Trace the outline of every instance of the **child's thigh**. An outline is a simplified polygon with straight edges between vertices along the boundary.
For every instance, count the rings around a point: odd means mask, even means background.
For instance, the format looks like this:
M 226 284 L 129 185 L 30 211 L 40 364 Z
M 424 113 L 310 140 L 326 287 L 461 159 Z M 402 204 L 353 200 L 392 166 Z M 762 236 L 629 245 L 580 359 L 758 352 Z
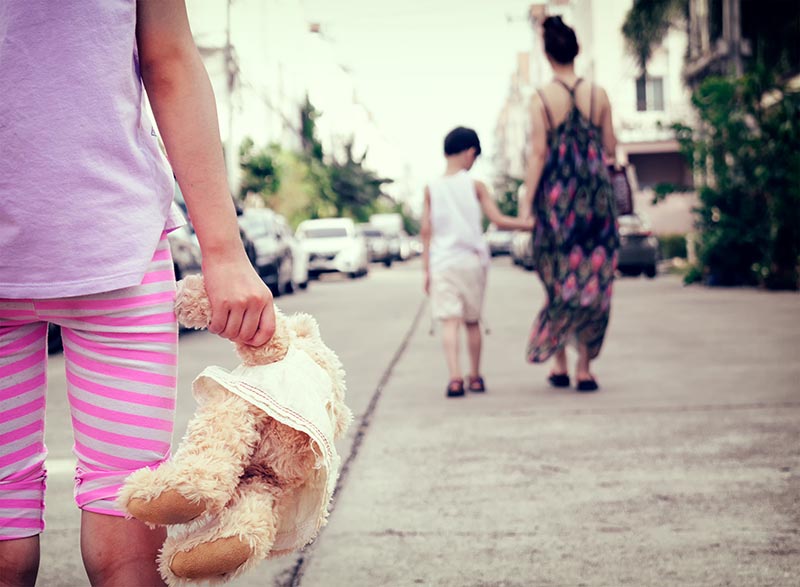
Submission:
M 37 534 L 43 530 L 42 510 L 45 476 L 44 418 L 46 379 L 46 347 L 47 325 L 32 318 L 32 313 L 19 302 L 0 300 L 0 538 L 21 538 Z
M 154 293 L 151 286 L 139 286 L 101 295 L 59 300 L 42 309 L 61 325 L 66 363 L 67 388 L 75 437 L 75 453 L 78 460 L 76 498 L 81 508 L 99 513 L 119 514 L 115 505 L 116 493 L 127 475 L 140 468 L 157 464 L 169 456 L 174 420 L 177 370 L 177 325 L 173 309 L 174 295 L 171 289 Z

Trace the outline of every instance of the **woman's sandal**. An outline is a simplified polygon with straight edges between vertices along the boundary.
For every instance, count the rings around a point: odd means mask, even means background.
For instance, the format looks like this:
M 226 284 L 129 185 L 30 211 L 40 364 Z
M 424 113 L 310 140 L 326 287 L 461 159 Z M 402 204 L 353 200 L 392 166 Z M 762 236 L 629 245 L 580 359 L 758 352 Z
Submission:
M 486 391 L 484 380 L 481 376 L 469 376 L 468 381 L 468 387 L 469 391 L 477 393 L 482 393 Z
M 568 373 L 555 374 L 557 373 L 551 373 L 548 378 L 549 383 L 554 387 L 561 388 L 565 388 L 570 386 L 570 379 Z
M 460 397 L 465 395 L 464 386 L 463 380 L 459 379 L 455 379 L 450 381 L 447 387 L 446 394 L 447 397 Z
M 590 379 L 588 380 L 579 380 L 576 386 L 576 390 L 580 392 L 591 392 L 596 391 L 600 388 L 595 379 Z

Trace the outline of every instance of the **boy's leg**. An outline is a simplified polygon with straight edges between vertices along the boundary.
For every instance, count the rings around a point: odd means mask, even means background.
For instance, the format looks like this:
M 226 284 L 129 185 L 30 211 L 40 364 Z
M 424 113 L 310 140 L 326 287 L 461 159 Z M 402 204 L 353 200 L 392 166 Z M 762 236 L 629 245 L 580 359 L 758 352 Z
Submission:
M 482 336 L 480 322 L 466 322 L 468 348 L 470 357 L 470 377 L 475 378 L 480 377 L 480 365 L 482 346 Z
M 470 377 L 476 378 L 481 375 L 480 364 L 482 349 L 481 317 L 483 312 L 483 306 L 488 274 L 488 268 L 483 266 L 478 259 L 473 259 L 473 266 L 465 270 L 462 279 L 463 310 L 467 333 L 467 340 L 470 358 Z
M 461 320 L 460 318 L 446 318 L 441 321 L 443 337 L 443 343 L 450 381 L 459 380 L 462 378 L 459 356 L 459 339 Z
M 46 453 L 43 440 L 46 378 L 46 343 L 47 325 L 34 320 L 31 303 L 11 300 L 0 300 L 0 586 L 35 585 L 39 563 L 39 534 L 44 529 L 43 512 L 45 480 L 44 462 Z

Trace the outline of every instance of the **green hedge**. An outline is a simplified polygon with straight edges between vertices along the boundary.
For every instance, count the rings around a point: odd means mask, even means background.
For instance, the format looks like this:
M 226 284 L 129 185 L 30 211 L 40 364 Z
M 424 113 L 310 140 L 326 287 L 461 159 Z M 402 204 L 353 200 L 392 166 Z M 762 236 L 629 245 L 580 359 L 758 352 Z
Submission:
M 668 234 L 658 236 L 660 258 L 665 259 L 680 258 L 687 259 L 687 247 L 686 236 L 683 234 Z

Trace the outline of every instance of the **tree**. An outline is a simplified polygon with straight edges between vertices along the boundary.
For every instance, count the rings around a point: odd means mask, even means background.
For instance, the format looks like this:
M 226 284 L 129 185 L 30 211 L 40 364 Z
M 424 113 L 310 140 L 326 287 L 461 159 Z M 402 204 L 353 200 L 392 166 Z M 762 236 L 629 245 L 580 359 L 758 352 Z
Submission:
M 319 117 L 320 113 L 312 104 L 308 95 L 306 93 L 305 101 L 301 107 L 300 112 L 301 125 L 300 123 L 302 147 L 303 151 L 307 157 L 319 161 L 323 161 L 323 147 L 317 136 L 316 127 L 316 121 Z
M 652 54 L 653 48 L 661 43 L 674 22 L 687 14 L 689 6 L 689 0 L 634 0 L 633 5 L 626 17 L 622 29 L 629 51 L 635 56 L 642 71 L 646 71 L 647 64 Z
M 498 207 L 503 214 L 510 216 L 516 216 L 518 211 L 518 198 L 520 187 L 524 184 L 524 180 L 506 174 L 496 186 L 496 199 Z
M 276 146 L 257 149 L 252 139 L 247 136 L 242 143 L 240 150 L 240 164 L 242 171 L 240 194 L 242 199 L 250 193 L 260 194 L 264 196 L 275 193 L 279 189 L 280 183 L 280 174 L 275 162 Z
M 344 145 L 345 158 L 341 161 L 333 160 L 329 167 L 330 173 L 330 187 L 336 199 L 335 203 L 338 215 L 349 215 L 360 221 L 367 221 L 370 214 L 374 213 L 380 200 L 388 197 L 383 191 L 383 185 L 390 183 L 394 180 L 379 177 L 376 173 L 364 166 L 366 152 L 359 158 L 354 155 L 353 138 Z

